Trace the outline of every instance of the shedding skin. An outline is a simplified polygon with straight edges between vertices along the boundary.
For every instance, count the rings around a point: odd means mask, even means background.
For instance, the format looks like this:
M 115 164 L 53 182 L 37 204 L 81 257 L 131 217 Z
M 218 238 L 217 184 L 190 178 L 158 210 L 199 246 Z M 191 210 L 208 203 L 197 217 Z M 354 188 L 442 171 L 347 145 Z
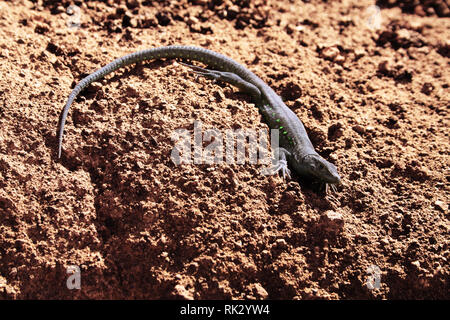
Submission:
M 237 62 L 219 53 L 207 49 L 190 46 L 166 46 L 138 51 L 115 60 L 81 80 L 72 91 L 61 113 L 58 128 L 58 158 L 61 157 L 64 128 L 69 109 L 78 94 L 91 83 L 100 79 L 122 67 L 143 61 L 165 58 L 171 59 L 177 58 L 200 62 L 213 69 L 207 69 L 185 64 L 198 74 L 214 80 L 226 82 L 251 95 L 270 128 L 280 130 L 279 155 L 271 169 L 273 173 L 281 172 L 284 178 L 290 178 L 290 171 L 288 166 L 299 175 L 312 177 L 326 185 L 326 190 L 335 190 L 341 179 L 335 166 L 320 156 L 315 150 L 307 134 L 303 124 L 294 112 L 286 106 L 280 97 L 262 80 L 249 70 Z

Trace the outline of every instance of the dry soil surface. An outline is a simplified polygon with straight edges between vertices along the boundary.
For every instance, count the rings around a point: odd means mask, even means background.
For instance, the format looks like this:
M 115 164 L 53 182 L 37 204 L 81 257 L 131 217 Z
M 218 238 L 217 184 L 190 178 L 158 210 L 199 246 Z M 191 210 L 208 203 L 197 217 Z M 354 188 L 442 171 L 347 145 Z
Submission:
M 0 1 L 0 297 L 4 299 L 107 299 L 178 299 L 357 299 L 449 299 L 449 83 L 450 32 L 449 1 L 309 1 L 283 0 L 81 1 L 23 1 Z M 195 45 L 220 52 L 244 64 L 270 85 L 303 122 L 318 152 L 337 166 L 344 182 L 331 196 L 311 182 L 295 175 L 285 182 L 282 177 L 260 175 L 260 164 L 175 165 L 171 160 L 171 132 L 181 127 L 192 131 L 194 120 L 200 120 L 207 129 L 267 128 L 249 96 L 228 85 L 194 76 L 191 70 L 174 60 L 150 61 L 122 69 L 85 89 L 71 108 L 66 126 L 62 159 L 57 159 L 56 130 L 61 109 L 76 82 L 114 59 L 137 50 L 173 44 Z M 81 268 L 81 289 L 69 290 L 66 285 L 68 265 Z

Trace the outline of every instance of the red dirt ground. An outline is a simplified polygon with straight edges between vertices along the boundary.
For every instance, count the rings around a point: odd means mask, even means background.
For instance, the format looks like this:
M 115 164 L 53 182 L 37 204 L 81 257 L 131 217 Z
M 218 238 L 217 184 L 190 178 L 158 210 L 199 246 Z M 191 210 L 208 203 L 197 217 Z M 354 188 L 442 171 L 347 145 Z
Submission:
M 136 299 L 182 298 L 191 299 L 449 299 L 449 93 L 450 22 L 448 1 L 380 1 L 381 29 L 370 28 L 374 12 L 367 11 L 374 1 L 203 0 L 151 2 L 147 1 L 38 1 L 0 2 L 0 266 L 0 298 L 5 299 Z M 56 129 L 60 112 L 73 86 L 83 77 L 116 58 L 141 49 L 173 44 L 196 45 L 220 52 L 242 63 L 268 83 L 303 121 L 318 152 L 336 164 L 344 181 L 332 198 L 297 176 L 287 182 L 278 176 L 260 176 L 258 165 L 174 165 L 169 157 L 173 145 L 169 133 L 178 128 L 193 129 L 193 120 L 201 120 L 206 128 L 267 128 L 250 98 L 233 87 L 193 76 L 189 69 L 172 60 L 151 62 L 125 68 L 86 89 L 70 110 L 65 135 L 61 162 L 56 158 Z M 81 290 L 68 290 L 66 268 L 72 264 L 81 267 Z M 366 286 L 372 264 L 381 270 L 380 288 L 371 290 Z M 79 5 L 80 26 L 67 24 L 77 19 L 78 11 L 68 15 L 69 4 Z

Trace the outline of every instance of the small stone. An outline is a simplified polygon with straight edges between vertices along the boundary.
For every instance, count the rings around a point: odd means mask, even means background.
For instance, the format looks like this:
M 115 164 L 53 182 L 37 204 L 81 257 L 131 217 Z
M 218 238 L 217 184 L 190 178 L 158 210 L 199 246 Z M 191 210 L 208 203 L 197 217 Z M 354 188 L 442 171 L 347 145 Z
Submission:
M 335 140 L 341 137 L 344 134 L 343 125 L 339 122 L 332 125 L 328 128 L 328 139 L 331 140 Z
M 129 22 L 129 23 L 132 28 L 136 28 L 138 25 L 138 21 L 137 19 L 133 17 Z
M 126 27 L 131 26 L 130 22 L 133 18 L 133 16 L 131 12 L 127 11 L 126 11 L 123 17 L 123 19 L 122 23 L 124 27 Z
M 174 295 L 182 298 L 186 300 L 193 300 L 194 298 L 191 292 L 188 291 L 183 285 L 179 284 L 175 286 L 175 289 L 173 293 Z
M 329 221 L 334 221 L 332 222 L 338 221 L 342 221 L 343 219 L 343 218 L 342 214 L 331 210 L 329 210 L 325 212 L 325 214 Z
M 377 90 L 379 90 L 379 86 L 374 83 L 368 83 L 366 87 L 369 92 L 373 92 Z
M 102 83 L 98 82 L 93 82 L 90 84 L 90 88 L 91 87 L 93 92 L 95 92 L 101 90 L 103 86 Z
M 389 240 L 386 238 L 384 238 L 380 240 L 381 243 L 387 246 L 388 245 L 390 244 Z
M 262 258 L 263 256 L 263 259 L 270 259 L 271 257 L 271 255 L 269 251 L 265 249 L 265 251 L 264 249 L 261 253 Z
M 140 6 L 140 4 L 138 0 L 127 0 L 126 3 L 126 4 L 129 9 L 133 9 L 139 6 Z
M 302 90 L 300 86 L 299 85 L 292 82 L 290 82 L 282 89 L 281 94 L 284 99 L 288 101 L 294 101 L 302 96 Z
M 286 240 L 284 239 L 277 239 L 275 242 L 276 246 L 279 248 L 286 248 L 287 246 Z
M 43 23 L 38 22 L 36 25 L 35 29 L 34 31 L 39 34 L 43 34 L 47 33 L 50 29 L 48 25 Z
M 421 5 L 417 5 L 414 10 L 415 14 L 416 14 L 423 17 L 423 16 L 427 15 L 426 14 L 422 6 Z
M 192 4 L 203 6 L 207 5 L 209 1 L 207 0 L 191 0 Z
M 347 148 L 347 149 L 352 147 L 353 145 L 353 140 L 350 138 L 346 138 L 345 141 L 345 148 Z
M 426 10 L 427 15 L 431 16 L 435 15 L 435 11 L 433 7 L 428 7 Z
M 424 54 L 429 54 L 431 50 L 430 49 L 429 47 L 420 47 L 422 48 L 417 48 L 417 52 Z
M 227 11 L 229 11 L 227 12 L 233 15 L 236 16 L 240 11 L 239 7 L 236 5 L 231 5 L 228 9 Z
M 339 56 L 335 57 L 333 61 L 337 63 L 343 63 L 345 61 L 345 57 L 341 55 L 337 55 Z
M 411 266 L 412 265 L 418 269 L 420 268 L 420 262 L 418 261 L 413 261 L 415 262 L 411 262 Z
M 340 52 L 339 48 L 335 45 L 331 46 L 324 47 L 321 51 L 321 56 L 326 59 L 337 63 L 341 63 L 345 61 L 345 57 L 340 54 Z
M 55 14 L 58 14 L 64 12 L 65 10 L 64 6 L 60 5 L 58 5 L 55 10 Z
M 186 21 L 187 25 L 191 26 L 194 25 L 199 24 L 199 20 L 196 17 L 192 16 L 188 18 L 187 19 Z
M 334 61 L 335 59 L 340 53 L 339 49 L 335 46 L 331 46 L 333 47 L 327 47 L 323 49 L 321 53 L 324 58 L 330 60 Z
M 322 226 L 326 231 L 335 233 L 340 231 L 343 227 L 344 223 L 343 215 L 340 213 L 336 212 L 332 210 L 328 210 L 322 215 L 320 220 Z
M 354 52 L 356 58 L 358 59 L 366 55 L 366 51 L 363 49 L 356 49 Z
M 411 36 L 410 32 L 406 29 L 401 29 L 397 31 L 397 38 L 399 39 L 406 40 L 410 40 Z
M 193 262 L 191 263 L 187 266 L 187 268 L 188 272 L 193 273 L 195 273 L 199 268 L 199 264 L 197 262 Z
M 445 3 L 445 1 L 443 0 L 439 1 L 435 1 L 438 3 L 435 3 L 437 15 L 441 17 L 446 17 L 450 16 L 450 6 L 449 2 Z
M 291 34 L 296 30 L 291 24 L 287 24 L 285 28 L 286 32 L 286 33 L 290 35 Z
M 386 60 L 379 63 L 378 67 L 378 71 L 383 74 L 389 74 L 391 71 L 390 65 L 388 61 Z
M 141 26 L 141 27 L 146 28 L 155 27 L 158 25 L 158 21 L 155 17 L 148 14 L 145 14 L 143 18 L 142 18 L 140 22 Z
M 429 95 L 433 92 L 434 88 L 433 84 L 426 82 L 428 83 L 424 83 L 422 87 L 421 92 L 427 95 Z
M 254 286 L 254 292 L 259 298 L 263 299 L 267 299 L 268 295 L 268 292 L 264 289 L 262 285 L 258 283 L 255 283 Z
M 364 134 L 365 132 L 365 128 L 363 126 L 359 125 L 356 125 L 352 127 L 353 130 L 360 134 Z
M 171 22 L 171 16 L 164 12 L 158 12 L 156 15 L 156 19 L 158 20 L 158 24 L 161 26 L 168 26 Z
M 434 204 L 436 208 L 444 212 L 446 212 L 448 210 L 448 206 L 445 202 L 438 200 L 434 203 Z
M 138 90 L 133 86 L 132 85 L 128 85 L 126 89 L 127 95 L 131 97 L 138 97 L 140 95 Z

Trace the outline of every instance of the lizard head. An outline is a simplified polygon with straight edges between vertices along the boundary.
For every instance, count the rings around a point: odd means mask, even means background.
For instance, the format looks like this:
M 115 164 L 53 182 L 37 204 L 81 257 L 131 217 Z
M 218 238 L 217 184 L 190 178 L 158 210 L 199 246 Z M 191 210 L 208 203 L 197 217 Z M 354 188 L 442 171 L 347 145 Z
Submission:
M 326 183 L 331 184 L 339 184 L 341 179 L 334 164 L 329 162 L 320 156 L 316 154 L 310 154 L 303 157 L 302 162 L 302 166 L 305 171 L 311 175 Z

